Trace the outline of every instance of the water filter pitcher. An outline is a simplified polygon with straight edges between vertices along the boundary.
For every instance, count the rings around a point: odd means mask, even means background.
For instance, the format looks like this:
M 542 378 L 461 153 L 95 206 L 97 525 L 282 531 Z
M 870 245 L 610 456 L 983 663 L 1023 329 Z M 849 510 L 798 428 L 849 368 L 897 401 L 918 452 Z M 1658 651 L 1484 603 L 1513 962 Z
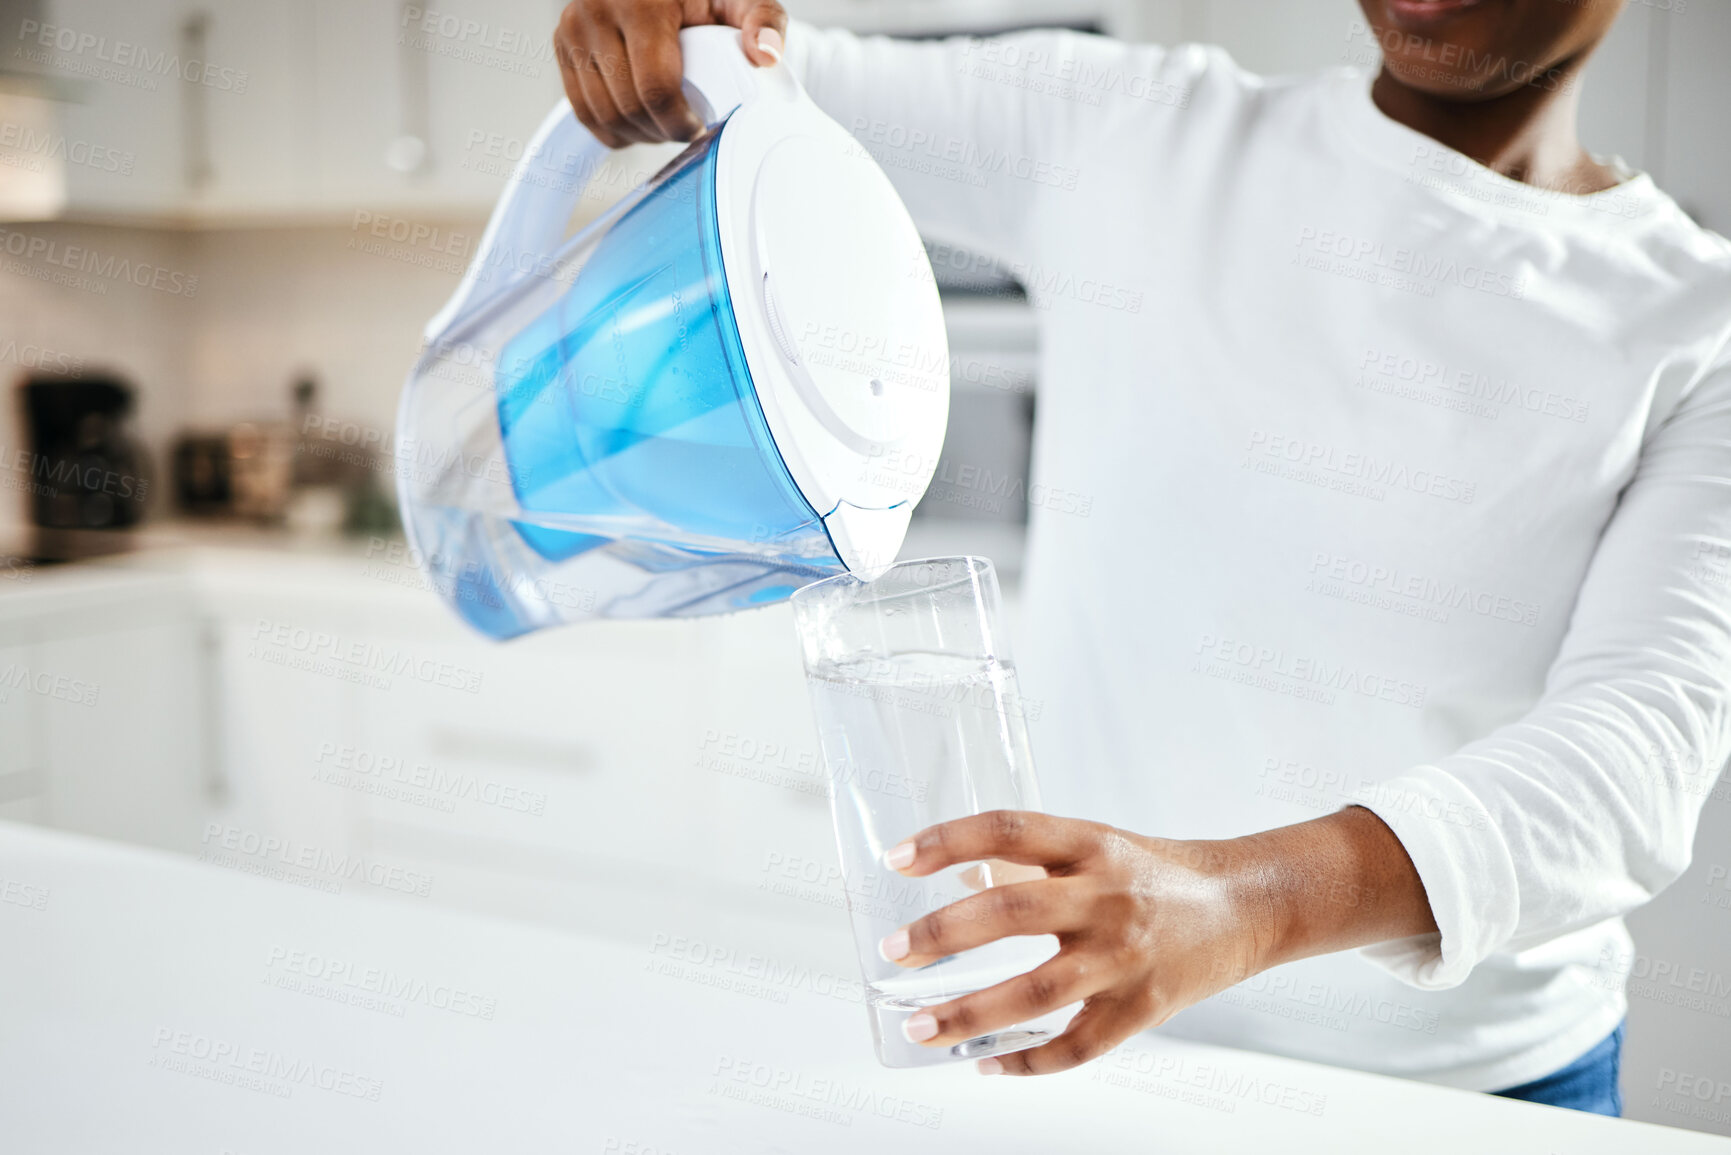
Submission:
M 561 101 L 526 147 L 454 296 L 426 328 L 426 344 L 401 397 L 396 448 L 399 500 L 411 547 L 436 591 L 470 624 L 499 639 L 572 620 L 715 614 L 780 601 L 812 581 L 850 572 L 869 575 L 891 564 L 936 463 L 948 416 L 949 363 L 942 313 L 923 244 L 884 173 L 851 136 L 817 109 L 785 66 L 752 67 L 734 29 L 715 26 L 682 32 L 686 97 L 710 128 L 664 168 L 573 236 L 568 227 L 608 154 Z

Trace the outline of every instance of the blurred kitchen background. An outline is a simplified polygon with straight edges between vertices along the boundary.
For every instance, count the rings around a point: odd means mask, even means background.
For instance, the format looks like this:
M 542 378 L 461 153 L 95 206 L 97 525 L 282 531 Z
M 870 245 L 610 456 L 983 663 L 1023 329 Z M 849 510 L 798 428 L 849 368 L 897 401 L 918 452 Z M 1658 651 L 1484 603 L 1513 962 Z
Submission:
M 425 322 L 452 291 L 522 144 L 561 92 L 549 42 L 559 0 L 0 0 L 0 780 L 0 817 L 131 841 L 310 886 L 322 881 L 312 860 L 352 852 L 431 885 L 405 897 L 643 937 L 667 902 L 686 902 L 692 919 L 808 924 L 829 942 L 846 938 L 821 772 L 786 607 L 701 622 L 594 625 L 489 648 L 462 630 L 429 591 L 394 526 L 390 455 L 395 403 Z M 1011 278 L 937 243 L 953 359 L 954 406 L 940 479 L 920 508 L 905 554 L 985 553 L 999 563 L 1013 604 L 1022 546 L 1029 436 L 1038 397 L 1036 316 Z M 1708 227 L 1730 231 L 1731 0 L 1636 0 L 1592 65 L 1582 115 L 1586 144 L 1644 169 Z M 1694 868 L 1634 923 L 1640 953 L 1606 963 L 1605 981 L 1635 983 L 1624 1085 L 1635 1118 L 1731 1132 L 1654 1093 L 1662 1067 L 1731 1080 L 1731 789 L 1708 798 Z M 1055 24 L 1157 42 L 1212 41 L 1266 74 L 1375 62 L 1353 0 L 790 0 L 793 14 L 813 22 L 921 36 Z M 660 163 L 664 150 L 623 153 L 600 187 L 611 197 Z M 404 887 L 351 880 L 346 888 L 394 896 Z

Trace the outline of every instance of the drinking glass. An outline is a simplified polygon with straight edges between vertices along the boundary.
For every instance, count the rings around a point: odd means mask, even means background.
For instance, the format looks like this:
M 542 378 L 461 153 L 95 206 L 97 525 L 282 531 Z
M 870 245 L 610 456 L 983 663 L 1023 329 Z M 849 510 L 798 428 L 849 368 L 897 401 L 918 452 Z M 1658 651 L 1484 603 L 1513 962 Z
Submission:
M 909 970 L 880 956 L 879 941 L 898 928 L 987 887 L 1041 876 L 1039 869 L 996 862 L 957 865 L 924 878 L 907 878 L 884 865 L 884 852 L 929 825 L 997 809 L 1038 810 L 1040 801 L 1016 675 L 1000 625 L 1000 591 L 992 563 L 976 556 L 901 562 L 868 582 L 850 573 L 808 585 L 791 600 L 831 790 L 832 810 L 846 894 L 878 1057 L 886 1067 L 910 1067 L 1005 1053 L 1044 1043 L 1068 1020 L 1068 1009 L 945 1048 L 908 1042 L 901 1026 L 916 1011 L 987 987 L 1034 968 L 1057 952 L 1057 940 L 1051 935 L 1010 937 Z

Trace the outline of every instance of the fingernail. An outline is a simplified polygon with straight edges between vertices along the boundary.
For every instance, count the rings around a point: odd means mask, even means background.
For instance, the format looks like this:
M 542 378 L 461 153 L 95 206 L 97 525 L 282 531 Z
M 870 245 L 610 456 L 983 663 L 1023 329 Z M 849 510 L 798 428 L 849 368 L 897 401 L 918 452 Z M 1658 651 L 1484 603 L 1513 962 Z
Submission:
M 884 856 L 884 862 L 890 868 L 899 871 L 912 863 L 916 855 L 916 847 L 912 841 L 904 841 L 891 848 Z
M 1003 1065 L 997 1058 L 989 1057 L 978 1061 L 977 1070 L 982 1075 L 997 1075 L 1003 1073 Z
M 938 1032 L 938 1023 L 934 1016 L 927 1012 L 919 1012 L 903 1022 L 903 1033 L 910 1042 L 919 1043 L 934 1037 Z
M 782 57 L 784 45 L 782 36 L 776 29 L 766 27 L 760 31 L 757 40 L 757 46 L 759 50 L 773 57 L 775 61 L 779 63 Z
M 900 960 L 908 954 L 910 949 L 910 940 L 908 932 L 904 929 L 893 933 L 882 939 L 879 945 L 880 954 L 887 961 L 894 962 Z

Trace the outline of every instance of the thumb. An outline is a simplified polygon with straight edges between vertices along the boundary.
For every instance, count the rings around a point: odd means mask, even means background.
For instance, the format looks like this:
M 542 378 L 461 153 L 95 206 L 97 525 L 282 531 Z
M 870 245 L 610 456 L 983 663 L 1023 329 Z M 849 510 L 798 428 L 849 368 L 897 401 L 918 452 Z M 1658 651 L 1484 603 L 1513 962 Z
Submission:
M 745 53 L 752 63 L 761 67 L 778 63 L 783 55 L 784 38 L 788 22 L 788 14 L 776 0 L 716 0 L 715 11 L 720 21 L 740 29 Z

